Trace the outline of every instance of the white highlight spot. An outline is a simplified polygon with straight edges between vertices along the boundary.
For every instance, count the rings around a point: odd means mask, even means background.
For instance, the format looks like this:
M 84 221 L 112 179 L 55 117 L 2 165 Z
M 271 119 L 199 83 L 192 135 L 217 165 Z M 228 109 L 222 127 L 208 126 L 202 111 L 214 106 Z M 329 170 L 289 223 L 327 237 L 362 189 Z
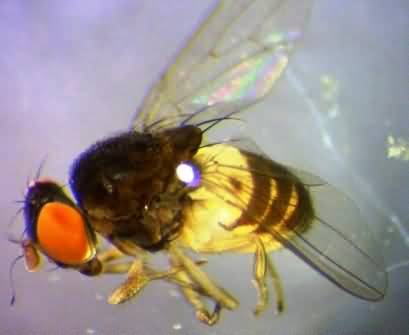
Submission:
M 192 183 L 193 182 L 195 177 L 195 173 L 193 168 L 191 165 L 184 163 L 182 163 L 178 165 L 176 169 L 176 174 L 179 179 L 180 180 L 185 183 L 188 184 Z
M 172 328 L 175 330 L 181 330 L 182 329 L 182 325 L 179 323 L 175 323 L 177 324 L 174 324 Z

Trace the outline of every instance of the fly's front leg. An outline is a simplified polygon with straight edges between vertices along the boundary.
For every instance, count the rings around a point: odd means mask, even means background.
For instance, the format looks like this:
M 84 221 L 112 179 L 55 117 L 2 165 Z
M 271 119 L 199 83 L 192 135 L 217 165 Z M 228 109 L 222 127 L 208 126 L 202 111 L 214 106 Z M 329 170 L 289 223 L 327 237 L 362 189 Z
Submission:
M 128 257 L 119 250 L 115 247 L 113 247 L 102 251 L 97 254 L 97 257 L 102 264 L 102 269 L 101 273 L 108 274 L 116 274 L 127 273 L 130 269 L 133 263 L 132 261 L 123 261 L 117 262 L 122 258 Z
M 239 303 L 235 298 L 222 288 L 218 287 L 198 265 L 181 251 L 176 247 L 171 245 L 168 250 L 171 256 L 180 265 L 183 270 L 188 276 L 191 282 L 194 283 L 203 294 L 204 295 L 209 297 L 222 307 L 227 309 L 232 310 L 238 307 Z
M 97 255 L 92 260 L 82 266 L 78 269 L 83 275 L 94 276 L 101 274 L 115 274 L 128 273 L 128 277 L 125 282 L 120 285 L 112 294 L 107 301 L 112 304 L 119 304 L 129 299 L 138 293 L 152 280 L 157 278 L 157 274 L 144 268 L 144 261 L 146 257 L 142 256 L 133 261 L 121 261 L 121 258 L 129 257 L 128 256 L 115 247 L 98 252 Z
M 212 313 L 209 312 L 205 302 L 202 300 L 204 295 L 199 292 L 199 289 L 195 289 L 195 285 L 186 272 L 181 270 L 175 273 L 174 278 L 179 282 L 179 286 L 184 296 L 188 302 L 192 305 L 196 312 L 196 318 L 200 321 L 208 325 L 214 325 L 220 319 L 221 305 L 216 302 L 215 307 Z M 182 267 L 182 265 L 177 257 L 171 254 L 170 256 L 170 260 L 172 267 L 176 269 Z
M 144 272 L 144 263 L 140 258 L 134 261 L 129 270 L 127 279 L 116 289 L 114 291 L 108 299 L 108 303 L 113 304 L 119 304 L 125 302 L 139 293 L 153 278 L 152 278 Z
M 107 301 L 111 304 L 120 304 L 130 299 L 136 295 L 150 282 L 154 280 L 163 279 L 175 283 L 180 286 L 187 286 L 189 284 L 179 280 L 176 275 L 182 269 L 175 267 L 165 271 L 156 271 L 146 264 L 145 259 L 140 258 L 133 261 L 133 262 L 129 269 L 127 278 L 111 295 Z M 198 262 L 197 266 L 203 265 L 203 262 Z
M 119 261 L 122 258 L 127 258 L 130 256 L 134 258 L 142 259 L 144 261 L 147 259 L 148 255 L 144 250 L 136 246 L 130 241 L 124 240 L 112 239 L 112 242 L 117 246 L 101 251 L 99 251 L 97 255 L 98 260 L 101 262 L 102 266 L 101 273 L 108 274 L 113 274 L 128 273 L 133 265 L 134 261 L 125 260 Z
M 278 273 L 265 250 L 264 245 L 260 238 L 257 237 L 255 238 L 256 248 L 254 264 L 254 282 L 258 292 L 258 300 L 255 311 L 254 310 L 255 315 L 260 315 L 265 309 L 268 306 L 269 294 L 266 283 L 267 279 L 267 270 L 270 274 L 272 279 L 273 286 L 276 294 L 276 309 L 277 313 L 281 313 L 284 309 L 284 297 L 282 285 Z
M 104 263 L 104 262 L 108 262 L 116 260 L 121 258 L 125 256 L 118 248 L 114 247 L 112 247 L 102 250 L 100 250 L 97 252 L 97 256 L 100 261 Z
M 127 256 L 121 252 L 117 248 L 113 247 L 112 248 L 106 249 L 102 251 L 98 251 L 96 257 L 95 257 L 87 263 L 82 265 L 78 268 L 79 272 L 85 275 L 90 276 L 96 276 L 102 274 L 112 274 L 127 273 L 133 263 L 129 261 L 117 261 Z

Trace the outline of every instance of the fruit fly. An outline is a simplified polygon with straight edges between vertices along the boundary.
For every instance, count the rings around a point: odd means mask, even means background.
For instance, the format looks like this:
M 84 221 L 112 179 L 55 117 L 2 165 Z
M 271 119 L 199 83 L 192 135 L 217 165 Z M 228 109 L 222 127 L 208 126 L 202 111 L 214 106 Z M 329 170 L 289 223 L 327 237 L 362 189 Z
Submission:
M 253 277 L 258 293 L 258 301 L 254 311 L 257 316 L 266 309 L 269 295 L 269 278 L 276 293 L 276 310 L 284 310 L 284 294 L 279 276 L 269 256 L 269 252 L 285 247 L 339 287 L 357 297 L 371 301 L 381 300 L 386 293 L 387 278 L 382 261 L 356 206 L 347 196 L 320 178 L 306 172 L 277 163 L 264 155 L 251 140 L 241 136 L 216 141 L 211 138 L 211 132 L 222 123 L 235 122 L 238 114 L 259 101 L 266 95 L 285 70 L 290 54 L 300 39 L 312 5 L 310 1 L 287 0 L 283 1 L 221 1 L 146 97 L 129 130 L 98 142 L 80 154 L 71 167 L 69 182 L 75 201 L 71 200 L 54 181 L 37 179 L 28 188 L 24 204 L 26 230 L 22 245 L 29 268 L 34 269 L 38 263 L 39 254 L 43 254 L 59 266 L 74 269 L 86 275 L 97 275 L 103 273 L 127 273 L 127 279 L 110 296 L 109 303 L 119 304 L 133 297 L 151 280 L 164 279 L 176 284 L 194 309 L 199 320 L 209 325 L 217 322 L 223 309 L 234 310 L 240 304 L 236 298 L 203 271 L 204 261 L 195 261 L 185 253 L 191 251 L 202 254 L 217 254 L 225 252 L 250 253 L 254 255 Z M 168 255 L 170 267 L 165 270 L 156 270 L 149 264 L 149 256 L 159 251 Z M 112 245 L 113 249 L 99 251 L 96 236 L 102 237 Z M 209 309 L 205 302 L 209 299 L 214 302 L 214 309 Z

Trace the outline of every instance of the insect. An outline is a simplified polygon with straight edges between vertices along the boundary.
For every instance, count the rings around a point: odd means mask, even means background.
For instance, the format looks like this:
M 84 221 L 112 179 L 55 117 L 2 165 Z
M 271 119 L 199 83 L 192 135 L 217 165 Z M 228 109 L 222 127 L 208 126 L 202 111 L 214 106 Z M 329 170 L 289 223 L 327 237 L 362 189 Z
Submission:
M 223 309 L 234 310 L 239 304 L 238 300 L 205 273 L 203 260 L 193 260 L 185 250 L 207 254 L 229 252 L 254 254 L 253 275 L 258 294 L 258 301 L 254 311 L 257 316 L 266 309 L 269 295 L 268 279 L 271 278 L 276 295 L 276 310 L 284 310 L 284 294 L 279 276 L 268 254 L 284 246 L 342 289 L 362 299 L 376 301 L 384 297 L 387 285 L 387 276 L 376 248 L 355 204 L 344 194 L 318 177 L 303 171 L 282 165 L 265 156 L 250 139 L 240 136 L 216 141 L 211 139 L 211 132 L 221 124 L 236 122 L 238 114 L 259 101 L 267 94 L 286 68 L 290 54 L 300 38 L 312 5 L 310 1 L 260 1 L 221 1 L 147 96 L 134 119 L 130 130 L 98 142 L 83 152 L 72 165 L 69 182 L 75 201 L 71 200 L 55 181 L 38 178 L 29 185 L 24 202 L 26 235 L 21 242 L 28 269 L 35 270 L 41 253 L 61 267 L 74 269 L 86 275 L 109 273 L 127 273 L 127 279 L 110 296 L 109 303 L 119 304 L 133 297 L 152 280 L 163 279 L 176 284 L 194 309 L 199 320 L 209 325 L 217 323 Z M 153 269 L 148 258 L 157 251 L 168 255 L 170 266 L 164 270 Z M 98 250 L 97 235 L 112 243 L 113 249 Z M 207 298 L 214 302 L 214 308 L 210 310 L 206 304 Z

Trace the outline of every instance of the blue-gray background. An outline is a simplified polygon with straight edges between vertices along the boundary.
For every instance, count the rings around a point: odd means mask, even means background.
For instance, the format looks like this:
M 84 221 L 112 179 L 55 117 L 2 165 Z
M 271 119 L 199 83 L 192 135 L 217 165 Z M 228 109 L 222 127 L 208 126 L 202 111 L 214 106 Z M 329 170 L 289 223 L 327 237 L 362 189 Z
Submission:
M 274 258 L 284 281 L 288 310 L 283 316 L 275 317 L 269 309 L 259 320 L 254 318 L 251 311 L 255 303 L 255 292 L 250 282 L 252 256 L 225 255 L 210 258 L 209 271 L 241 299 L 241 307 L 237 312 L 225 314 L 220 325 L 210 329 L 197 322 L 190 307 L 166 283 L 154 283 L 136 300 L 121 306 L 110 306 L 103 301 L 121 277 L 86 278 L 74 272 L 48 270 L 34 274 L 26 273 L 21 262 L 15 269 L 14 282 L 17 289 L 17 302 L 13 308 L 8 306 L 10 296 L 8 270 L 11 260 L 21 251 L 4 239 L 1 243 L 0 308 L 0 334 L 7 334 L 250 334 L 408 334 L 407 312 L 409 307 L 408 235 L 409 161 L 387 159 L 387 135 L 409 139 L 408 82 L 409 28 L 408 1 L 360 0 L 356 1 L 316 0 L 305 43 L 294 58 L 291 70 L 268 100 L 249 116 L 251 137 L 274 159 L 309 170 L 327 179 L 348 193 L 362 208 L 385 256 L 390 278 L 390 286 L 386 300 L 377 304 L 362 302 L 339 290 L 286 251 L 276 254 Z M 34 2 L 3 0 L 0 4 L 0 144 L 1 170 L 0 217 L 2 231 L 8 231 L 7 225 L 19 207 L 11 201 L 21 199 L 27 177 L 35 171 L 44 156 L 48 155 L 44 174 L 66 182 L 68 167 L 79 152 L 94 141 L 127 127 L 130 119 L 148 88 L 166 67 L 215 1 L 176 1 L 172 3 L 158 0 L 82 1 L 59 2 L 46 0 Z M 332 91 L 319 83 L 325 75 L 338 87 Z M 20 217 L 13 228 L 17 232 L 23 229 Z M 325 92 L 329 94 L 329 100 L 322 99 Z

